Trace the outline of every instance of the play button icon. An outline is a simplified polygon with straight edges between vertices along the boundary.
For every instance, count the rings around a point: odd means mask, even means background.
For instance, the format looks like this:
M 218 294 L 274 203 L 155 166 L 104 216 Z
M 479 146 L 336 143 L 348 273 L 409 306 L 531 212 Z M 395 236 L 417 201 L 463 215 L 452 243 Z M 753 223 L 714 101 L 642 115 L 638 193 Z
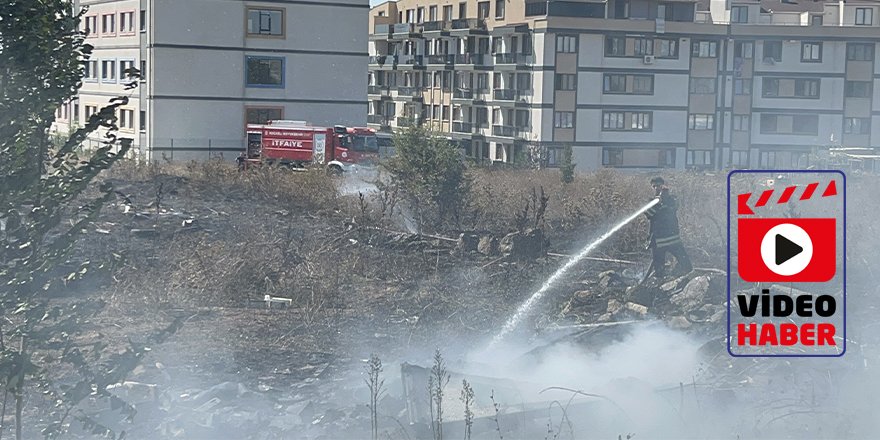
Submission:
M 799 254 L 803 251 L 804 248 L 780 234 L 776 234 L 775 239 L 775 249 L 776 253 L 775 260 L 776 265 L 780 265 L 784 263 Z
M 810 263 L 813 253 L 813 246 L 811 238 L 805 230 L 798 226 L 790 223 L 782 223 L 771 228 L 765 234 L 761 243 L 761 258 L 768 269 L 781 276 L 789 276 L 797 274 L 804 270 Z

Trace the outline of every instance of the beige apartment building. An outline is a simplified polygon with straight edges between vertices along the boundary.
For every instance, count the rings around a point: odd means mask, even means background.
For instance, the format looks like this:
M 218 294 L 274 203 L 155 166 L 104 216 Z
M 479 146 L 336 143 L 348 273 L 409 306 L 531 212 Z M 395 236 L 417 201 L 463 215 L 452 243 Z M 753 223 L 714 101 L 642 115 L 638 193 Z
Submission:
M 399 0 L 374 6 L 370 12 L 368 122 L 377 129 L 388 130 L 414 123 L 429 124 L 459 143 L 468 155 L 483 160 L 514 162 L 536 153 L 552 167 L 563 145 L 572 145 L 579 170 L 603 167 L 724 169 L 732 167 L 783 168 L 808 166 L 813 151 L 829 147 L 880 148 L 880 62 L 876 53 L 880 37 L 880 1 L 747 0 L 671 1 L 646 0 L 570 1 Z

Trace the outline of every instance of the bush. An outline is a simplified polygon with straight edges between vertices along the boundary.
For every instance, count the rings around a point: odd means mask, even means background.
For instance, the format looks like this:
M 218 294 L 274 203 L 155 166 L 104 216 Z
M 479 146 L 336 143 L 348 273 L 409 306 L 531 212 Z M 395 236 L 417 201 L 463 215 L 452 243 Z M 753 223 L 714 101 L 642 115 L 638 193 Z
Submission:
M 560 160 L 560 165 L 561 181 L 564 183 L 572 183 L 574 179 L 574 172 L 576 164 L 572 162 L 573 156 L 572 145 L 566 144 L 563 149 L 562 156 Z
M 393 139 L 396 155 L 383 165 L 390 174 L 392 187 L 399 189 L 416 213 L 417 221 L 420 229 L 426 224 L 436 228 L 441 228 L 451 222 L 457 226 L 460 222 L 462 211 L 468 200 L 470 189 L 470 181 L 460 151 L 443 138 L 423 126 L 412 126 L 403 131 L 396 133 Z

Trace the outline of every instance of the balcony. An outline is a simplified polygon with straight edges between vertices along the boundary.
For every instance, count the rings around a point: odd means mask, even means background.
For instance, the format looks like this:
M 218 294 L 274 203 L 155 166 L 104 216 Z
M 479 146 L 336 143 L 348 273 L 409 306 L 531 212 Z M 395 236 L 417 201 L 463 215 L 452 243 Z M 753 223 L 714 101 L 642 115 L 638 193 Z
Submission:
M 452 126 L 452 131 L 456 133 L 473 133 L 473 125 L 469 122 L 453 121 Z
M 416 98 L 422 98 L 422 94 L 424 89 L 422 87 L 408 86 L 402 86 L 397 89 L 399 97 Z
M 492 125 L 492 132 L 493 136 L 506 137 L 513 137 L 517 131 L 515 127 L 511 126 L 497 125 Z
M 458 88 L 453 91 L 453 99 L 473 100 L 473 91 L 469 89 L 462 89 Z
M 398 127 L 409 127 L 415 125 L 420 125 L 421 122 L 420 118 L 417 118 L 405 116 L 401 116 L 396 118 L 396 123 Z
M 451 30 L 473 30 L 486 31 L 486 25 L 485 20 L 472 18 L 466 18 L 464 19 L 460 19 L 452 20 L 451 25 Z
M 392 56 L 386 55 L 379 55 L 375 56 L 370 56 L 369 59 L 369 64 L 374 65 L 384 65 L 387 61 L 391 61 Z
M 425 32 L 448 31 L 452 24 L 448 21 L 431 21 L 423 23 L 422 27 L 422 31 Z
M 384 115 L 374 114 L 369 114 L 368 117 L 368 121 L 366 121 L 370 124 L 388 125 L 389 120 L 390 118 Z
M 518 94 L 517 90 L 513 89 L 494 89 L 493 94 L 493 99 L 497 101 L 516 101 Z
M 416 67 L 424 67 L 424 60 L 422 55 L 404 54 L 405 55 L 394 56 L 397 58 L 397 62 L 394 64 Z
M 390 87 L 386 85 L 368 85 L 368 95 L 375 95 L 388 96 L 390 93 Z
M 415 32 L 415 26 L 411 23 L 396 23 L 398 24 L 393 24 L 391 29 L 393 34 L 411 34 Z
M 468 53 L 464 54 L 456 54 L 454 60 L 455 64 L 460 65 L 482 65 L 484 62 L 484 58 L 483 54 L 473 54 Z
M 455 55 L 443 55 L 427 55 L 426 60 L 427 64 L 432 65 L 442 64 L 445 65 L 455 65 Z

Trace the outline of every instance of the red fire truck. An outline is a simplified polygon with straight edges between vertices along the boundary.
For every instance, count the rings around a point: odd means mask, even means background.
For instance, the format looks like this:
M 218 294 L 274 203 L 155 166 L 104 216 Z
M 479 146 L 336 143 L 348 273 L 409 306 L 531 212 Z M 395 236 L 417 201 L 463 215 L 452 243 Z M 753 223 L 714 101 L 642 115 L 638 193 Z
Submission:
M 247 146 L 246 155 L 248 164 L 256 165 L 263 164 L 276 164 L 297 167 L 304 167 L 311 164 L 325 165 L 329 170 L 338 172 L 355 170 L 359 167 L 369 167 L 378 161 L 379 148 L 375 129 L 370 128 L 337 126 L 331 127 L 317 127 L 303 121 L 276 120 L 263 124 L 247 124 Z

